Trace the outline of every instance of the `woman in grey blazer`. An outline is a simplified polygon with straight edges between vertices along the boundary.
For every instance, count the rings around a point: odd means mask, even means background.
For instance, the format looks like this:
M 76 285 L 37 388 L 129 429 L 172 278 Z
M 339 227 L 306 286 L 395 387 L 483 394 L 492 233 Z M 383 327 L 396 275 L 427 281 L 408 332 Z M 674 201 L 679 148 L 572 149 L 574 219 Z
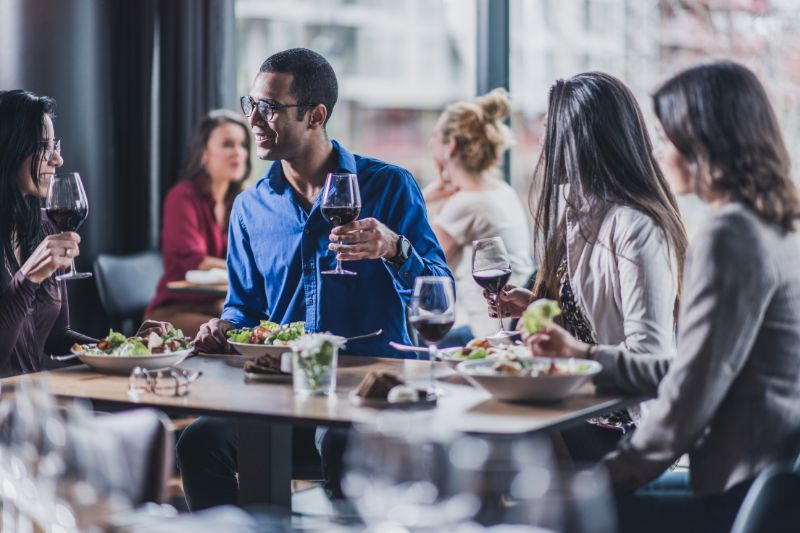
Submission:
M 621 494 L 643 486 L 663 473 L 675 460 L 688 451 L 691 461 L 690 486 L 667 497 L 650 489 L 619 499 L 622 530 L 657 531 L 728 531 L 751 480 L 769 464 L 789 458 L 797 444 L 793 439 L 800 425 L 800 235 L 796 232 L 800 209 L 800 197 L 790 177 L 790 160 L 774 113 L 762 86 L 752 71 L 732 62 L 717 62 L 688 69 L 665 83 L 654 95 L 654 106 L 663 137 L 658 156 L 676 194 L 695 193 L 712 207 L 713 214 L 691 243 L 687 258 L 678 326 L 677 354 L 673 359 L 656 354 L 646 357 L 615 346 L 588 346 L 556 326 L 527 339 L 535 355 L 595 358 L 604 366 L 597 383 L 636 392 L 657 394 L 657 401 L 634 434 L 604 459 L 616 490 Z

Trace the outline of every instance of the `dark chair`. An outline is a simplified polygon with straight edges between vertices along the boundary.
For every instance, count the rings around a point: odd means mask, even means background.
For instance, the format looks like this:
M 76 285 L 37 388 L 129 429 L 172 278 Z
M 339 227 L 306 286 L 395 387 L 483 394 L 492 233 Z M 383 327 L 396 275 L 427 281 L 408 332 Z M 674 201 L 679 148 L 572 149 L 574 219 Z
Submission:
M 130 255 L 115 255 L 99 254 L 94 263 L 94 272 L 101 302 L 109 319 L 112 328 L 127 335 L 135 333 L 147 306 L 154 297 L 159 280 L 163 273 L 163 266 L 161 253 L 153 250 Z
M 770 533 L 795 532 L 800 530 L 800 507 L 797 500 L 800 493 L 800 473 L 794 470 L 791 465 L 775 465 L 766 469 L 758 476 L 749 490 L 737 514 L 731 533 Z

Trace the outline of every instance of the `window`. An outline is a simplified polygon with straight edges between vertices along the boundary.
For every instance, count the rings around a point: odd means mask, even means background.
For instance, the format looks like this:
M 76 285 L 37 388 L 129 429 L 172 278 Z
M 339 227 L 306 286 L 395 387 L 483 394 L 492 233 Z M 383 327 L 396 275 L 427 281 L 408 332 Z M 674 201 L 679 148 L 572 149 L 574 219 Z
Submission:
M 511 0 L 511 93 L 515 108 L 512 126 L 517 136 L 517 144 L 512 153 L 512 184 L 523 195 L 527 193 L 532 173 L 539 154 L 543 115 L 546 111 L 548 89 L 557 78 L 565 78 L 587 70 L 603 70 L 622 79 L 633 90 L 651 126 L 653 119 L 649 95 L 667 78 L 685 68 L 711 59 L 728 58 L 742 63 L 754 70 L 766 87 L 781 121 L 786 141 L 796 162 L 800 152 L 800 65 L 797 61 L 796 33 L 800 28 L 800 11 L 791 0 L 768 2 L 757 0 L 740 0 L 736 2 L 685 2 L 681 0 L 562 0 L 558 3 Z M 698 199 L 680 198 L 681 208 L 691 233 L 705 214 Z
M 475 0 L 405 0 L 401 2 L 389 0 L 236 0 L 237 24 L 239 32 L 239 92 L 245 95 L 262 61 L 276 51 L 294 47 L 307 47 L 319 52 L 331 62 L 339 80 L 339 99 L 328 127 L 329 134 L 354 152 L 379 158 L 409 169 L 422 185 L 437 177 L 428 147 L 429 137 L 440 112 L 451 101 L 473 97 L 475 89 Z M 256 178 L 262 174 L 269 163 L 255 160 L 254 171 Z

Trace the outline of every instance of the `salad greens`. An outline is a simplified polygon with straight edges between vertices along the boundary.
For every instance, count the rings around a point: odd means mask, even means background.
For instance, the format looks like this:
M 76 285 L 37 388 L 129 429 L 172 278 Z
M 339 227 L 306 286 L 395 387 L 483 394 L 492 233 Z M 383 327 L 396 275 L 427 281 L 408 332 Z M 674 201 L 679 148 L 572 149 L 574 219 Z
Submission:
M 181 330 L 169 325 L 168 331 L 162 335 L 152 332 L 148 335 L 143 337 L 136 336 L 132 337 L 126 337 L 121 333 L 110 329 L 108 335 L 95 344 L 73 345 L 72 351 L 79 354 L 117 356 L 123 357 L 132 356 L 146 356 L 171 353 L 178 351 L 188 350 L 192 348 L 191 339 L 185 336 Z
M 280 346 L 288 346 L 291 341 L 296 340 L 306 334 L 305 327 L 305 322 L 300 321 L 282 325 L 266 320 L 262 320 L 258 326 L 251 328 L 244 328 L 234 329 L 227 332 L 228 340 L 235 342 L 253 344 L 275 345 Z
M 536 301 L 529 305 L 522 315 L 522 326 L 525 333 L 530 334 L 536 333 L 553 323 L 553 319 L 562 313 L 558 303 L 553 300 L 543 298 Z

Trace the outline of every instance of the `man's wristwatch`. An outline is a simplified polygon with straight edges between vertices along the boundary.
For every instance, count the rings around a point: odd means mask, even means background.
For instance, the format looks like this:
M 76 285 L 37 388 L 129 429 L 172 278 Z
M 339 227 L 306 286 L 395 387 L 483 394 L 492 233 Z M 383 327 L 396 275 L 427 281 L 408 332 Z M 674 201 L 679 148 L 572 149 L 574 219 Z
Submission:
M 392 265 L 398 267 L 402 266 L 410 256 L 412 248 L 411 242 L 403 235 L 399 235 L 398 237 L 396 255 L 385 260 Z

